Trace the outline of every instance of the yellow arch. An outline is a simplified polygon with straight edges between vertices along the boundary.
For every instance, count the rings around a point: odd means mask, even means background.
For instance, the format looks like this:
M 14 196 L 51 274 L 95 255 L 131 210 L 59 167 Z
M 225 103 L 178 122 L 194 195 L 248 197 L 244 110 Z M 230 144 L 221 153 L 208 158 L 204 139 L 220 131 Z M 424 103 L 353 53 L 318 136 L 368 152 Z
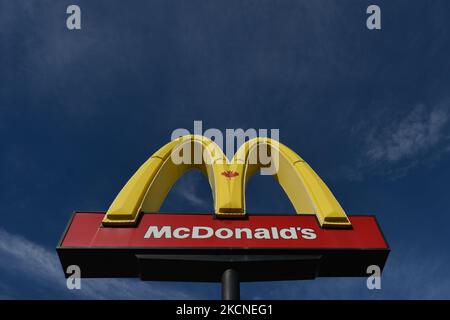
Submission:
M 269 148 L 278 155 L 277 164 L 278 168 L 274 177 L 285 191 L 298 214 L 315 214 L 317 217 L 322 227 L 349 227 L 351 224 L 344 211 L 334 196 L 326 185 L 308 164 L 304 160 L 288 147 L 277 141 L 269 138 L 255 138 L 243 144 L 236 153 L 233 159 L 232 163 L 242 163 L 242 176 L 246 178 L 242 180 L 242 189 L 241 193 L 244 194 L 246 189 L 246 183 L 254 173 L 258 171 L 263 167 L 259 161 L 254 164 L 249 163 L 249 159 L 255 159 L 258 148 L 267 144 Z M 242 197 L 243 206 L 245 209 L 245 197 Z
M 265 167 L 258 161 L 254 161 L 258 151 L 263 145 L 272 149 L 271 160 L 276 162 L 278 169 L 274 175 L 288 196 L 298 214 L 316 214 L 321 227 L 349 227 L 351 224 L 342 208 L 325 184 L 306 162 L 290 149 L 277 141 L 267 138 L 255 138 L 243 144 L 229 163 L 221 148 L 208 138 L 196 135 L 187 135 L 168 143 L 151 156 L 136 172 L 130 179 L 117 196 L 111 205 L 103 221 L 103 225 L 136 225 L 140 212 L 158 212 L 162 203 L 173 185 L 185 172 L 191 169 L 201 170 L 207 177 L 212 190 L 216 215 L 222 217 L 234 217 L 245 216 L 245 189 L 247 180 L 256 172 Z M 171 152 L 180 153 L 189 150 L 188 159 L 194 159 L 194 150 L 200 150 L 204 158 L 197 164 L 175 164 L 171 158 Z M 225 173 L 233 173 L 231 177 Z

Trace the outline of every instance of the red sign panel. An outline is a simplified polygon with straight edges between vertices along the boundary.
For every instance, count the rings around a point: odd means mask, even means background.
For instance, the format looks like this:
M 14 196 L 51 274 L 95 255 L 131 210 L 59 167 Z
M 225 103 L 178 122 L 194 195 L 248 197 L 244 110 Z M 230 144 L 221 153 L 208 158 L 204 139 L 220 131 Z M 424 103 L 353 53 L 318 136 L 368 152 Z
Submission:
M 85 212 L 77 212 L 74 216 L 60 244 L 60 248 L 156 248 L 251 248 L 290 249 L 387 249 L 388 246 L 373 216 L 348 216 L 352 224 L 352 229 L 321 229 L 314 215 L 250 215 L 244 220 L 222 220 L 214 219 L 213 215 L 199 214 L 143 214 L 142 218 L 137 227 L 102 227 L 102 221 L 104 214 Z

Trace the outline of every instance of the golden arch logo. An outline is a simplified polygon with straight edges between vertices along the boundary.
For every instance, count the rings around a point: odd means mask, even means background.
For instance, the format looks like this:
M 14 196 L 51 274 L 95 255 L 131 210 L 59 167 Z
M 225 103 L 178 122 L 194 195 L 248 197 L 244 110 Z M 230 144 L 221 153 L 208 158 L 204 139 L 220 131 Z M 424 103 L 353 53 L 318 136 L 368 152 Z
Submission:
M 168 143 L 158 150 L 138 169 L 121 190 L 109 208 L 103 220 L 103 226 L 135 226 L 142 212 L 149 213 L 157 213 L 171 188 L 181 176 L 189 170 L 196 169 L 204 173 L 208 180 L 213 194 L 215 215 L 220 218 L 237 218 L 246 216 L 245 196 L 246 184 L 252 175 L 266 167 L 260 161 L 250 161 L 257 158 L 257 150 L 261 147 L 270 147 L 272 160 L 276 160 L 277 169 L 273 175 L 288 196 L 297 214 L 316 215 L 321 227 L 332 228 L 343 228 L 350 227 L 351 223 L 346 214 L 332 193 L 323 181 L 305 161 L 288 147 L 275 140 L 260 137 L 249 140 L 240 147 L 232 159 L 228 160 L 219 146 L 207 137 L 196 135 L 186 135 Z M 190 157 L 194 158 L 194 150 L 200 150 L 204 161 L 189 163 L 175 163 L 171 156 L 190 149 Z M 185 148 L 187 144 L 191 148 Z
M 211 140 L 200 135 L 186 135 L 166 144 L 148 159 L 129 180 L 117 196 L 107 212 L 75 211 L 57 247 L 58 255 L 64 270 L 73 265 L 79 266 L 83 277 L 91 278 L 106 277 L 138 277 L 143 280 L 164 281 L 182 281 L 223 282 L 223 298 L 239 297 L 239 281 L 264 281 L 313 279 L 317 277 L 355 276 L 366 277 L 368 266 L 375 265 L 382 270 L 389 254 L 389 247 L 374 216 L 366 215 L 353 215 L 347 216 L 327 186 L 302 158 L 290 149 L 277 141 L 267 138 L 255 138 L 243 144 L 229 161 L 221 148 Z M 273 175 L 287 194 L 297 214 L 246 215 L 245 198 L 246 184 L 253 174 L 267 168 L 268 162 L 258 159 L 260 147 L 269 147 L 271 160 L 276 163 Z M 183 174 L 190 169 L 197 169 L 204 173 L 208 180 L 213 194 L 215 217 L 229 219 L 213 219 L 213 215 L 194 213 L 158 213 L 160 207 L 170 189 Z M 199 149 L 203 161 L 176 161 L 177 155 L 195 158 Z

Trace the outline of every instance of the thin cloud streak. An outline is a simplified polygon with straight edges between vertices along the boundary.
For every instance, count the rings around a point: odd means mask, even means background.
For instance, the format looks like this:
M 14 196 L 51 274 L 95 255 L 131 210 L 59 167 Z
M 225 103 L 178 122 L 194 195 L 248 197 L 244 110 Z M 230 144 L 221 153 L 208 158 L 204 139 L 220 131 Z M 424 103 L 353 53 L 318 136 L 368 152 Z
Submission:
M 188 203 L 194 207 L 201 209 L 209 208 L 210 204 L 208 199 L 203 198 L 199 195 L 198 184 L 199 184 L 198 177 L 190 174 L 186 174 L 186 175 L 182 177 L 180 181 L 175 186 L 176 194 L 182 198 L 182 199 L 187 201 Z
M 361 181 L 370 175 L 380 175 L 395 179 L 405 176 L 413 169 L 420 166 L 432 166 L 446 154 L 450 151 L 450 108 L 448 102 L 444 102 L 427 109 L 424 105 L 418 105 L 402 116 L 395 116 L 387 117 L 384 113 L 382 119 L 364 120 L 358 127 L 353 134 L 359 142 L 353 144 L 358 147 L 356 154 L 357 159 L 354 163 L 341 167 L 341 175 L 347 179 L 354 181 Z
M 147 282 L 142 282 L 137 279 L 81 279 L 81 290 L 68 290 L 66 286 L 66 280 L 56 254 L 40 245 L 26 239 L 19 235 L 12 234 L 0 228 L 0 268 L 4 274 L 9 274 L 10 277 L 21 277 L 36 284 L 52 294 L 57 299 L 61 298 L 62 293 L 64 298 L 115 299 L 192 299 L 196 297 L 182 291 L 152 286 L 152 284 Z M 14 289 L 12 285 L 5 283 L 0 283 L 1 292 L 0 297 L 5 298 L 13 298 L 14 294 L 8 295 L 9 290 L 13 293 Z
M 365 154 L 366 158 L 372 163 L 383 162 L 395 163 L 405 159 L 410 159 L 421 155 L 440 143 L 445 136 L 444 131 L 447 127 L 449 117 L 448 110 L 441 107 L 435 108 L 430 111 L 421 105 L 416 107 L 408 114 L 404 118 L 397 121 L 393 121 L 386 126 L 380 128 L 376 128 L 367 138 L 366 145 L 367 150 Z

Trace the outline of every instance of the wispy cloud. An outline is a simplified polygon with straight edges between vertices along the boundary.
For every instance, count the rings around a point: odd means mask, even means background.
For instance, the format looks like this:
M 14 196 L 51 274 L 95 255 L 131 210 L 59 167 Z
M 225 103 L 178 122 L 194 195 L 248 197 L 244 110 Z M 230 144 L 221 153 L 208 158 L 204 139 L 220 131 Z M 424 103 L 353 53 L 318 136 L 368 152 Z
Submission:
M 81 290 L 68 290 L 66 286 L 66 280 L 59 262 L 56 253 L 21 236 L 10 233 L 0 228 L 0 268 L 5 279 L 11 278 L 24 280 L 30 283 L 30 288 L 37 287 L 47 292 L 47 297 L 58 298 L 119 299 L 189 299 L 196 298 L 186 292 L 152 284 L 147 282 L 142 282 L 138 279 L 82 279 Z M 14 285 L 4 280 L 0 285 L 0 298 L 28 298 L 18 293 Z
M 416 167 L 422 165 L 433 165 L 439 158 L 450 150 L 450 103 L 442 103 L 432 107 L 427 107 L 423 105 L 418 105 L 401 115 L 385 114 L 377 119 L 366 120 L 357 128 L 355 136 L 361 136 L 360 143 L 355 145 L 360 147 L 357 152 L 358 160 L 356 164 L 342 168 L 343 175 L 352 180 L 360 180 L 369 174 L 380 174 L 395 178 L 403 176 Z
M 394 163 L 406 159 L 411 159 L 424 153 L 430 150 L 441 142 L 446 137 L 444 131 L 448 124 L 449 116 L 449 112 L 448 108 L 438 107 L 430 110 L 421 105 L 416 107 L 402 119 L 396 120 L 393 119 L 389 122 L 373 130 L 367 138 L 365 156 L 371 162 L 385 162 Z
M 188 173 L 180 179 L 179 183 L 177 183 L 175 187 L 176 193 L 179 196 L 184 200 L 185 200 L 191 205 L 197 208 L 202 209 L 209 208 L 211 205 L 208 198 L 207 200 L 200 195 L 199 190 L 199 176 Z

